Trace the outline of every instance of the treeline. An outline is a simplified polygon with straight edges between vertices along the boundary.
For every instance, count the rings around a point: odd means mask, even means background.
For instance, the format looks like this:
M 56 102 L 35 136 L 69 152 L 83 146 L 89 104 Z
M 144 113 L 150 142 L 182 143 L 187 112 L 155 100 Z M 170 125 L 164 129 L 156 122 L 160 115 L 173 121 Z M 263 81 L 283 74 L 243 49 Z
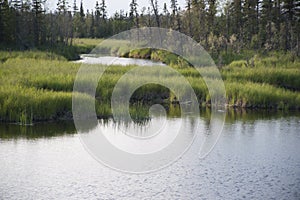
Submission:
M 243 50 L 247 49 L 263 51 L 270 51 L 275 50 L 290 51 L 299 56 L 300 54 L 300 22 L 300 1 L 294 0 L 229 0 L 224 3 L 216 0 L 186 0 L 186 6 L 182 8 L 178 6 L 177 0 L 171 0 L 169 4 L 159 5 L 158 0 L 149 0 L 149 7 L 139 7 L 137 0 L 132 0 L 129 3 L 129 12 L 121 11 L 115 12 L 113 16 L 108 17 L 106 4 L 105 0 L 96 1 L 94 10 L 85 10 L 81 0 L 79 8 L 76 1 L 71 2 L 64 0 L 58 0 L 56 10 L 46 11 L 45 4 L 45 0 L 0 0 L 0 44 L 3 46 L 13 46 L 23 49 L 28 49 L 43 45 L 50 46 L 54 46 L 58 44 L 72 45 L 73 38 L 105 38 L 129 29 L 154 26 L 173 29 L 189 35 L 204 46 L 208 50 L 217 55 L 221 52 L 231 52 L 238 53 Z

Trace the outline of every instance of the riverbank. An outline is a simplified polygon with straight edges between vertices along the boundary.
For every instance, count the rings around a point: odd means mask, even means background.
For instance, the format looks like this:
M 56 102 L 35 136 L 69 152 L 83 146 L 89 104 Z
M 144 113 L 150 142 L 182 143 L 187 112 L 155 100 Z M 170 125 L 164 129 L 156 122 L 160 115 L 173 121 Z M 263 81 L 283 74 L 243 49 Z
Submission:
M 72 119 L 72 94 L 74 81 L 78 70 L 81 64 L 68 61 L 68 59 L 58 54 L 41 51 L 10 52 L 4 51 L 0 51 L 0 121 L 9 122 L 16 122 L 22 124 L 31 124 L 38 121 L 52 121 Z M 299 58 L 295 58 L 288 54 L 274 53 L 267 56 L 256 55 L 247 60 L 240 60 L 234 61 L 220 69 L 226 87 L 227 105 L 229 107 L 237 108 L 283 110 L 299 110 L 300 106 L 300 63 Z M 131 99 L 132 107 L 130 111 L 132 115 L 138 120 L 140 118 L 144 119 L 148 117 L 148 109 L 152 103 L 163 103 L 168 110 L 175 101 L 174 96 L 168 89 L 154 84 L 150 84 L 139 88 L 133 95 Z M 98 85 L 96 93 L 96 110 L 98 117 L 104 118 L 111 116 L 110 101 L 111 95 L 115 85 L 120 78 L 128 71 L 135 67 L 134 65 L 126 66 L 115 65 L 111 67 L 105 72 Z M 210 105 L 210 97 L 205 83 L 201 77 L 198 71 L 191 67 L 177 64 L 174 60 L 171 66 L 183 75 L 189 82 L 193 88 L 201 105 L 205 107 Z M 147 74 L 140 74 L 139 77 L 145 79 L 154 74 L 160 76 L 160 71 L 151 71 Z M 94 99 L 84 94 L 80 94 L 82 98 L 88 101 L 94 101 Z M 167 81 L 176 82 L 173 77 L 167 77 Z M 203 68 L 203 70 L 207 72 L 207 68 Z M 85 46 L 87 44 L 83 43 L 81 45 Z M 131 55 L 133 58 L 133 51 Z M 100 68 L 104 66 L 99 65 Z

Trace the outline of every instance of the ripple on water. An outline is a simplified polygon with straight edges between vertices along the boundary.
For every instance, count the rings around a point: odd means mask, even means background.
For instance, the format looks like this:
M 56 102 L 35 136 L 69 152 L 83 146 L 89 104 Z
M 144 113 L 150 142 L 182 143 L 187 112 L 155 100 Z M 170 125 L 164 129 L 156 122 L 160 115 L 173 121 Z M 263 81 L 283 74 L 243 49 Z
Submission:
M 201 160 L 197 159 L 193 160 L 188 157 L 182 159 L 165 169 L 154 173 L 142 175 L 131 175 L 113 171 L 99 164 L 84 150 L 77 136 L 68 137 L 68 136 L 45 139 L 37 139 L 31 142 L 27 142 L 23 140 L 7 141 L 1 141 L 0 150 L 0 199 L 85 199 L 244 199 L 300 199 L 300 154 L 299 150 L 300 140 L 300 127 L 289 128 L 288 133 L 281 134 L 281 129 L 269 131 L 269 127 L 279 123 L 281 128 L 285 126 L 286 121 L 279 119 L 274 121 L 260 121 L 244 129 L 242 133 L 233 131 L 234 124 L 226 125 L 220 140 L 213 151 L 206 158 Z

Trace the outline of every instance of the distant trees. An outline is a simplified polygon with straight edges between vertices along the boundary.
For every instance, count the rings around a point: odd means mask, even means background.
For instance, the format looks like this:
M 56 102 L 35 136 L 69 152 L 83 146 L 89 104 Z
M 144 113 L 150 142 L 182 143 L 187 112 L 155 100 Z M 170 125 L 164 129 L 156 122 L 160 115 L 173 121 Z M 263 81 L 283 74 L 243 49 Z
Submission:
M 172 29 L 177 30 L 178 30 L 177 18 L 178 16 L 178 4 L 177 0 L 171 0 L 171 12 L 170 19 L 171 23 L 170 25 Z
M 13 8 L 9 6 L 8 0 L 2 0 L 0 6 L 0 19 L 1 19 L 0 23 L 1 31 L 0 35 L 2 35 L 1 41 L 5 43 L 11 43 L 15 41 L 16 34 L 15 31 L 15 25 L 16 27 L 15 20 L 15 12 L 13 12 Z
M 136 0 L 132 0 L 130 4 L 129 19 L 131 23 L 132 28 L 133 27 L 136 26 L 134 27 L 139 28 L 139 18 L 138 9 L 138 5 Z
M 257 21 L 257 13 L 256 8 L 258 0 L 245 0 L 244 4 L 243 8 L 244 6 L 243 13 L 244 11 L 243 18 L 243 37 L 246 44 L 247 48 L 255 48 L 255 46 L 251 46 L 252 37 L 257 34 L 258 34 Z
M 204 0 L 192 0 L 191 5 L 191 13 L 193 28 L 192 26 L 193 32 L 193 36 L 195 40 L 202 43 L 207 40 L 207 25 L 206 6 Z
M 106 4 L 106 0 L 99 0 L 95 2 L 95 6 L 93 10 L 85 10 L 83 1 L 79 2 L 67 0 L 57 0 L 57 6 L 55 10 L 46 10 L 45 5 L 45 0 L 0 0 L 0 45 L 9 46 L 14 46 L 22 49 L 26 49 L 42 45 L 47 45 L 54 46 L 59 43 L 66 45 L 71 45 L 73 37 L 95 37 L 100 38 L 107 37 L 125 30 L 147 26 L 155 26 L 174 29 L 184 33 L 192 37 L 207 49 L 217 54 L 223 51 L 232 51 L 237 53 L 244 49 L 252 49 L 264 51 L 278 50 L 291 51 L 298 55 L 300 54 L 300 27 L 299 23 L 300 17 L 300 2 L 296 0 L 227 0 L 225 3 L 217 0 L 187 0 L 184 9 L 179 7 L 177 0 L 170 0 L 169 5 L 166 3 L 159 7 L 159 0 L 149 0 L 149 6 L 140 9 L 137 0 L 131 0 L 128 8 L 129 12 L 122 11 L 116 11 L 112 16 L 108 17 Z
M 158 1 L 156 0 L 150 0 L 150 1 L 152 8 L 154 14 L 157 27 L 160 27 L 160 19 L 158 7 Z

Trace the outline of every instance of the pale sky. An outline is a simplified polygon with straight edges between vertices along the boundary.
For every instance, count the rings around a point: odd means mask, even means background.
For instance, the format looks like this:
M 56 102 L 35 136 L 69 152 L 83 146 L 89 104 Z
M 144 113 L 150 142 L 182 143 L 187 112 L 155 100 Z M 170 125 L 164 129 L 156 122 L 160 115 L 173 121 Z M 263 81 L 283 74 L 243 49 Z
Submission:
M 105 0 L 108 12 L 108 15 L 111 16 L 116 12 L 114 11 L 124 10 L 126 13 L 129 9 L 129 5 L 131 1 L 129 0 Z M 83 6 L 85 11 L 85 13 L 88 8 L 91 12 L 91 10 L 95 8 L 96 0 L 83 0 Z M 141 11 L 142 7 L 149 7 L 150 5 L 150 0 L 137 0 L 139 12 Z M 158 3 L 160 10 L 161 13 L 163 8 L 164 3 L 167 3 L 168 9 L 170 12 L 170 0 L 158 0 Z M 56 8 L 57 0 L 47 0 L 46 4 L 48 8 L 52 10 Z M 178 0 L 178 4 L 183 10 L 185 7 L 185 0 Z M 72 8 L 74 0 L 69 0 L 69 4 Z M 80 1 L 80 0 L 76 0 L 79 7 Z M 100 4 L 100 2 L 102 0 L 98 0 Z

